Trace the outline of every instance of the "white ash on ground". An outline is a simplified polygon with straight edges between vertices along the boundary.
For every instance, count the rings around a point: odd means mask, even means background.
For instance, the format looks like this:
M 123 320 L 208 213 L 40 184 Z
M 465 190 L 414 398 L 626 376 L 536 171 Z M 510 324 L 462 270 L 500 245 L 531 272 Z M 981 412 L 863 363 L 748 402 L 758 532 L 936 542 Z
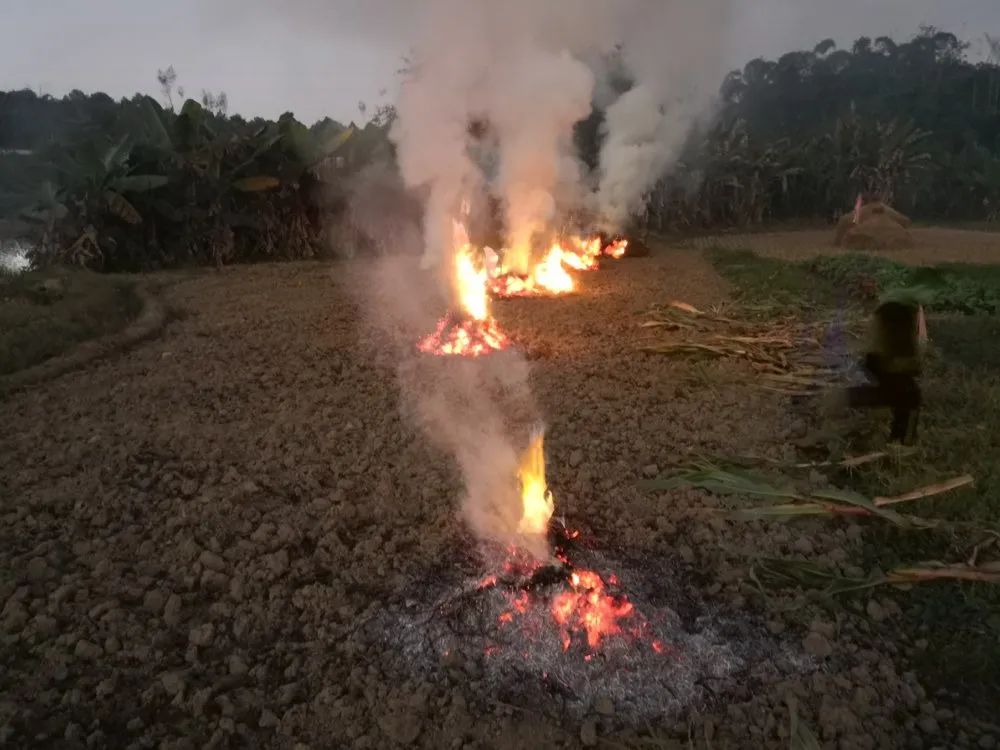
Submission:
M 576 548 L 569 566 L 541 568 L 531 577 L 459 576 L 458 569 L 475 569 L 475 561 L 454 561 L 390 604 L 363 629 L 402 676 L 451 673 L 476 677 L 483 700 L 493 699 L 560 720 L 581 720 L 596 707 L 611 704 L 616 720 L 639 728 L 652 720 L 674 721 L 691 711 L 702 712 L 722 706 L 734 692 L 777 683 L 790 676 L 807 674 L 817 668 L 816 660 L 804 652 L 799 642 L 773 636 L 762 623 L 743 611 L 729 611 L 692 600 L 679 579 L 687 577 L 678 561 L 611 559 L 597 550 Z M 576 570 L 594 572 L 610 583 L 608 591 L 630 610 L 592 647 L 583 628 L 561 626 L 552 615 L 553 600 L 568 590 L 566 578 Z

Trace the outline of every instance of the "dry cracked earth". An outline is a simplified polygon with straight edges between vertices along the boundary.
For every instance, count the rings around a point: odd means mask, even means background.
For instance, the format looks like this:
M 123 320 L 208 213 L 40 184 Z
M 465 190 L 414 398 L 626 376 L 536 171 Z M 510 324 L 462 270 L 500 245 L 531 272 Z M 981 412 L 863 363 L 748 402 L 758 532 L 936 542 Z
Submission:
M 701 513 L 719 501 L 695 491 L 648 492 L 639 481 L 704 455 L 748 453 L 784 458 L 806 426 L 779 397 L 750 388 L 733 364 L 696 365 L 639 353 L 641 312 L 653 303 L 679 299 L 701 307 L 724 300 L 728 289 L 697 252 L 660 249 L 650 258 L 626 260 L 582 278 L 583 293 L 570 298 L 497 302 L 497 318 L 528 354 L 531 386 L 547 425 L 548 477 L 560 515 L 587 529 L 609 555 L 643 563 L 662 577 L 665 590 L 706 615 L 743 623 L 728 636 L 759 632 L 801 668 L 728 675 L 722 691 L 701 690 L 691 704 L 636 722 L 615 697 L 536 699 L 526 677 L 524 694 L 497 693 L 486 655 L 471 651 L 430 663 L 410 662 L 371 630 L 404 602 L 422 600 L 471 541 L 457 511 L 463 483 L 451 457 L 432 445 L 399 406 L 399 340 L 433 326 L 433 317 L 406 314 L 408 329 L 389 333 L 374 323 L 380 295 L 361 292 L 377 273 L 370 262 L 247 266 L 170 281 L 163 294 L 175 315 L 159 339 L 0 401 L 0 557 L 0 747 L 117 748 L 319 748 L 789 747 L 790 709 L 830 748 L 993 747 L 993 736 L 964 722 L 945 701 L 928 695 L 905 665 L 914 645 L 894 632 L 892 603 L 872 600 L 860 615 L 827 612 L 794 590 L 765 601 L 751 594 L 743 579 L 754 554 L 803 555 L 844 567 L 863 530 L 855 525 L 735 525 Z

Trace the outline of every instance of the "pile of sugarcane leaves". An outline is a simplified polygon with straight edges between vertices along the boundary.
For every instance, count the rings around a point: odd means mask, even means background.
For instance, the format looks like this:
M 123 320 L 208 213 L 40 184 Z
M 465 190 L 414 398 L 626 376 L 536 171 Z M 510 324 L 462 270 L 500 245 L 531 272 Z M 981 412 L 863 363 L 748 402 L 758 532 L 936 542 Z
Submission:
M 793 317 L 762 321 L 739 320 L 729 316 L 723 307 L 701 310 L 687 303 L 675 300 L 651 309 L 641 327 L 674 333 L 673 340 L 643 344 L 641 350 L 648 353 L 691 357 L 739 359 L 748 362 L 760 377 L 759 386 L 767 390 L 794 396 L 812 395 L 834 383 L 837 373 L 829 364 L 829 355 L 823 352 L 822 339 L 830 326 L 830 322 L 804 322 Z M 853 334 L 855 328 L 861 329 L 861 321 L 841 322 L 845 333 Z M 761 310 L 743 309 L 747 317 L 760 316 Z
M 704 508 L 705 513 L 720 513 L 734 521 L 784 521 L 805 517 L 838 517 L 867 518 L 903 529 L 923 532 L 935 530 L 966 534 L 977 539 L 968 560 L 960 563 L 924 562 L 899 567 L 887 572 L 874 572 L 862 578 L 845 577 L 823 566 L 807 561 L 767 558 L 756 561 L 750 569 L 749 578 L 763 593 L 767 587 L 776 588 L 795 586 L 818 589 L 832 595 L 887 585 L 905 586 L 933 581 L 948 580 L 1000 583 L 1000 561 L 980 562 L 980 554 L 991 548 L 1000 550 L 1000 529 L 911 515 L 898 511 L 899 506 L 974 485 L 973 476 L 965 475 L 913 490 L 899 496 L 870 498 L 851 490 L 832 487 L 821 489 L 802 489 L 786 478 L 777 483 L 746 472 L 704 463 L 669 476 L 642 483 L 647 489 L 664 490 L 693 487 L 716 494 L 768 499 L 771 504 L 733 509 Z M 836 462 L 837 467 L 850 468 L 886 457 L 880 452 Z M 798 468 L 829 464 L 799 464 Z

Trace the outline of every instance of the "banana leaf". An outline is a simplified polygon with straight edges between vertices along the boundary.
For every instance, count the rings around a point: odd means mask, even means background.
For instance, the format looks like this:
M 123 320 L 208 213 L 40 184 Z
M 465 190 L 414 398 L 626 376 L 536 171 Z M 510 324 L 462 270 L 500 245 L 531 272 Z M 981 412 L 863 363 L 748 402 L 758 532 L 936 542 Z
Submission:
M 149 96 L 143 98 L 141 110 L 143 117 L 143 129 L 151 145 L 168 152 L 173 152 L 173 142 L 168 130 L 165 126 L 161 114 L 162 108 Z
M 711 466 L 677 474 L 672 477 L 649 480 L 640 485 L 646 489 L 657 490 L 670 490 L 685 487 L 694 487 L 710 492 L 722 494 L 742 494 L 791 500 L 806 500 L 807 497 L 793 489 L 777 487 L 749 474 L 733 472 Z
M 831 501 L 837 504 L 859 508 L 869 515 L 877 516 L 883 519 L 900 526 L 905 526 L 909 525 L 905 518 L 896 512 L 877 506 L 872 500 L 854 491 L 834 488 L 815 490 L 810 493 L 810 497 Z
M 129 143 L 129 137 L 127 134 L 122 137 L 118 143 L 113 145 L 102 154 L 101 159 L 101 163 L 105 172 L 109 172 L 125 163 L 128 160 L 131 150 Z
M 111 190 L 107 190 L 104 194 L 107 210 L 113 215 L 130 225 L 138 225 L 142 223 L 142 217 L 134 206 L 122 195 Z
M 276 177 L 264 175 L 258 175 L 235 180 L 232 184 L 233 189 L 240 192 L 258 192 L 275 189 L 281 185 L 281 181 Z

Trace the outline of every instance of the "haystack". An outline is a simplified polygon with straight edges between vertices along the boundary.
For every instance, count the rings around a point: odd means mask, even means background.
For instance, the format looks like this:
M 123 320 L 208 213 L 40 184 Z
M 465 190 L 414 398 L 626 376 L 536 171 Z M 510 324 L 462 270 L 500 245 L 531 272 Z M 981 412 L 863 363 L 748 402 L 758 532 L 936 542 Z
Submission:
M 836 229 L 834 244 L 851 248 L 872 250 L 883 249 L 901 249 L 913 246 L 913 241 L 907 229 L 912 223 L 908 217 L 882 202 L 876 201 L 864 205 L 861 210 L 859 224 L 854 224 L 854 212 L 844 214 L 838 222 Z
M 856 250 L 891 250 L 911 248 L 914 243 L 911 235 L 904 227 L 894 221 L 887 214 L 876 214 L 869 219 L 851 227 L 844 236 L 843 245 L 849 249 Z

